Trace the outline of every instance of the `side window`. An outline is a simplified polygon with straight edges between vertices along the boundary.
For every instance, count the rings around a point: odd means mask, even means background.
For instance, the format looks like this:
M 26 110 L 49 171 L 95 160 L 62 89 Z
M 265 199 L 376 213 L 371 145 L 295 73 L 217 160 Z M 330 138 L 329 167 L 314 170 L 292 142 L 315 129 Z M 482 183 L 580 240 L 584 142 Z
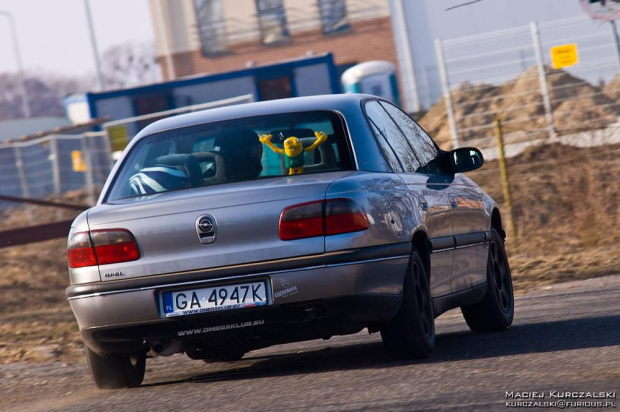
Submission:
M 368 101 L 365 106 L 367 116 L 375 128 L 373 131 L 378 132 L 384 137 L 389 145 L 396 155 L 405 172 L 415 172 L 420 167 L 420 163 L 417 158 L 410 144 L 398 126 L 385 110 L 381 106 L 377 101 Z M 384 149 L 384 154 L 388 157 Z
M 410 117 L 400 109 L 392 105 L 382 101 L 381 104 L 394 120 L 405 135 L 420 162 L 420 167 L 424 167 L 434 160 L 438 154 L 436 147 L 432 140 L 420 126 Z
M 392 149 L 387 142 L 385 137 L 375 124 L 373 120 L 369 119 L 369 122 L 373 133 L 379 144 L 380 148 L 383 153 L 386 160 L 394 172 L 402 172 L 402 168 Z

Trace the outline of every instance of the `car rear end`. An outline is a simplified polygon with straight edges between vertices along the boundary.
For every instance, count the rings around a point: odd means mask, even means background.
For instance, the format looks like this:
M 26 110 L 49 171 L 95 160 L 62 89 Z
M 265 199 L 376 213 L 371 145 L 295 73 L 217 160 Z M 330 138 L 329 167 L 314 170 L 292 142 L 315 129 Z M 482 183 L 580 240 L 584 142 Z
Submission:
M 381 198 L 382 190 L 361 190 L 375 185 L 369 175 L 356 170 L 353 151 L 343 116 L 335 111 L 318 110 L 257 116 L 193 124 L 145 134 L 133 143 L 110 179 L 98 205 L 76 218 L 69 237 L 68 250 L 71 283 L 66 293 L 87 346 L 98 355 L 146 352 L 167 355 L 183 351 L 194 358 L 238 354 L 267 345 L 355 332 L 366 326 L 390 319 L 397 309 L 410 246 L 404 235 L 385 228 L 390 224 L 369 200 Z M 257 141 L 260 136 L 270 134 L 275 147 L 281 148 L 285 139 L 292 136 L 302 139 L 307 149 L 317 138 L 316 132 L 326 133 L 327 140 L 304 154 L 303 174 L 292 175 L 279 152 Z M 259 153 L 259 166 L 245 158 Z M 241 177 L 240 169 L 253 171 L 254 175 Z M 221 141 L 221 135 L 234 141 L 233 146 Z M 380 187 L 392 187 L 399 182 L 383 182 Z

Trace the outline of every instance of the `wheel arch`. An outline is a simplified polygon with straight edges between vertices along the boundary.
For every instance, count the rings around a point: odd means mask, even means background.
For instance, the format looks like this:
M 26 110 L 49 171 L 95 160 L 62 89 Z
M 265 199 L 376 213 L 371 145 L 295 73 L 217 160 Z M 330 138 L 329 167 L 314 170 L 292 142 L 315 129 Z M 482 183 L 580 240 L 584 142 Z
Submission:
M 430 283 L 431 269 L 430 257 L 431 249 L 431 244 L 426 233 L 422 230 L 419 230 L 414 233 L 412 240 L 412 246 L 417 250 L 421 257 L 426 271 L 428 279 Z
M 495 229 L 500 235 L 503 241 L 506 239 L 506 233 L 503 227 L 502 219 L 501 214 L 498 208 L 494 208 L 492 212 L 491 223 L 491 229 Z

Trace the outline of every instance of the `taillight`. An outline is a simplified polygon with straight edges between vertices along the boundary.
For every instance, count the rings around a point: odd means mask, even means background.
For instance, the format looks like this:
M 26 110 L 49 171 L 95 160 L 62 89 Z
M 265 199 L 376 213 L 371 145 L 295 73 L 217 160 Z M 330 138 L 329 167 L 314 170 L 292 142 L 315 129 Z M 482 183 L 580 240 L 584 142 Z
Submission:
M 323 219 L 324 209 L 324 201 L 318 201 L 316 202 L 304 203 L 285 208 L 281 213 L 279 227 L 279 236 L 281 240 L 289 240 L 319 236 L 324 235 L 324 223 Z
M 96 265 L 97 263 L 92 245 L 89 232 L 79 232 L 71 235 L 68 242 L 68 257 L 69 267 L 76 268 Z
M 367 218 L 357 203 L 350 199 L 334 199 L 326 202 L 325 219 L 325 231 L 326 235 L 332 235 L 336 234 L 360 231 L 368 229 L 369 225 Z
M 68 255 L 69 267 L 74 268 L 125 262 L 139 259 L 140 255 L 137 245 L 131 233 L 124 229 L 107 229 L 88 232 L 79 232 L 72 235 L 69 240 L 68 247 Z
M 139 251 L 136 243 L 133 237 L 129 231 L 122 229 L 114 229 L 110 230 L 100 230 L 92 231 L 91 234 L 95 249 L 95 253 L 99 264 L 106 264 L 117 263 L 136 260 L 140 257 Z
M 368 220 L 358 204 L 350 199 L 331 199 L 326 201 L 318 201 L 300 204 L 288 207 L 281 212 L 279 226 L 279 236 L 281 240 L 290 240 L 360 231 L 368 229 L 369 225 Z

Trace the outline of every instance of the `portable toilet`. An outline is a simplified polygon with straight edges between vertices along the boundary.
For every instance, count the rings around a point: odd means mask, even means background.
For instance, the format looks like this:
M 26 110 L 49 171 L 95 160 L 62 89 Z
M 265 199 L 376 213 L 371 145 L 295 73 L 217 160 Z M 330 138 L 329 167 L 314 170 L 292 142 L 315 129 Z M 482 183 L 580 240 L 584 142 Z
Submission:
M 380 61 L 369 61 L 358 64 L 348 69 L 342 74 L 341 81 L 345 93 L 365 93 L 378 96 L 395 104 L 400 106 L 400 101 L 397 83 L 395 66 L 391 63 L 387 61 Z

